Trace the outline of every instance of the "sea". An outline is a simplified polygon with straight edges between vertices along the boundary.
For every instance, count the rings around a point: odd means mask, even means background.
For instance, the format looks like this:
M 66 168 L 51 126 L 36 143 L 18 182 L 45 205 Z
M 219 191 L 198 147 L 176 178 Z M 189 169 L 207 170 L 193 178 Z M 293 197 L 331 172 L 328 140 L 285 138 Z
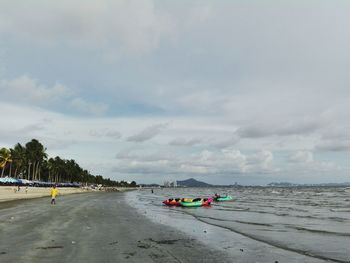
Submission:
M 237 188 L 154 188 L 152 194 L 152 189 L 141 189 L 137 191 L 128 192 L 125 197 L 130 205 L 153 221 L 166 227 L 184 232 L 191 237 L 214 249 L 220 250 L 242 260 L 236 262 L 311 262 L 350 262 L 350 188 L 342 187 L 303 187 L 287 188 L 265 187 L 241 187 Z M 230 195 L 235 199 L 225 202 L 213 202 L 210 207 L 185 208 L 179 207 L 168 207 L 162 204 L 163 200 L 170 198 L 181 198 L 211 197 L 216 193 L 223 195 Z

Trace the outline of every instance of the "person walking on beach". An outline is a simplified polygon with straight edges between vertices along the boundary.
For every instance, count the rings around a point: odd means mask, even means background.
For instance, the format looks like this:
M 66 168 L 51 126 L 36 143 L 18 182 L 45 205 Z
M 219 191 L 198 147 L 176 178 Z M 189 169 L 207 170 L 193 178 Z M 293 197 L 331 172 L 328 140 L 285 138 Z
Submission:
M 51 198 L 51 204 L 56 204 L 56 201 L 55 200 L 58 193 L 58 188 L 57 190 L 56 185 L 52 185 L 54 186 L 52 187 L 50 192 L 52 200 Z

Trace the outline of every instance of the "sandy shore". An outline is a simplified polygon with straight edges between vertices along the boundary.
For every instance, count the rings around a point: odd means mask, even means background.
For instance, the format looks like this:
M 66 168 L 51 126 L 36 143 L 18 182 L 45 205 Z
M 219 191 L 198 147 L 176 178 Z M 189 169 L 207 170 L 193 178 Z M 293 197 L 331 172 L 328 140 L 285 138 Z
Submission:
M 0 186 L 0 202 L 12 201 L 15 200 L 28 199 L 44 197 L 49 197 L 51 188 L 35 187 L 28 187 L 27 192 L 25 187 L 21 186 L 18 192 L 18 188 L 14 186 Z M 59 188 L 59 195 L 75 194 L 80 193 L 96 192 L 100 192 L 102 191 L 85 188 L 74 188 L 69 187 L 65 188 Z M 117 191 L 122 192 L 136 189 L 135 188 L 111 187 L 103 190 L 104 191 Z
M 124 193 L 113 192 L 111 193 L 89 193 L 78 195 L 72 195 L 60 196 L 57 200 L 57 205 L 50 205 L 50 200 L 45 198 L 7 202 L 0 203 L 0 262 L 4 263 L 17 262 L 49 262 L 53 263 L 64 262 L 144 262 L 189 262 L 193 263 L 200 262 L 233 262 L 226 254 L 214 250 L 170 227 L 153 223 L 143 215 L 139 214 L 127 204 Z
M 17 191 L 17 187 L 12 186 L 0 186 L 0 202 L 16 200 L 23 199 L 27 199 L 43 197 L 47 196 L 48 198 L 50 195 L 50 189 L 52 188 L 32 187 L 28 187 L 27 193 L 24 186 L 20 187 L 20 191 Z M 81 193 L 88 192 L 88 190 L 86 190 L 79 188 L 59 188 L 59 194 L 62 195 L 72 194 L 77 193 Z

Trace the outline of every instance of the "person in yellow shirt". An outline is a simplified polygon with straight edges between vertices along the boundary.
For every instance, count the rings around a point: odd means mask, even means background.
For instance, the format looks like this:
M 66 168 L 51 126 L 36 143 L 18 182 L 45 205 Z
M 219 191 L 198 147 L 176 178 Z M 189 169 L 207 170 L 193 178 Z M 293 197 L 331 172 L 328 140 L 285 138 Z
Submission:
M 59 193 L 57 187 L 56 189 L 56 185 L 54 185 L 51 189 L 50 193 L 51 195 L 52 201 L 51 199 L 51 204 L 56 204 L 56 200 L 55 202 L 56 197 L 58 194 Z

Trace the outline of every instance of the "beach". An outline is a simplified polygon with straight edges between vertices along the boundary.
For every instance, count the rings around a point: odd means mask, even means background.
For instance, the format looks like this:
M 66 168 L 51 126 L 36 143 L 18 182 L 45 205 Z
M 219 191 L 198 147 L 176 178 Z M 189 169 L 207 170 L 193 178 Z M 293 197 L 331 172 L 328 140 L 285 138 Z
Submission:
M 26 188 L 25 186 L 21 186 L 19 192 L 17 186 L 0 186 L 0 202 L 16 200 L 25 199 L 39 198 L 41 197 L 50 196 L 50 189 L 52 188 L 38 187 L 28 187 L 26 192 Z M 66 188 L 59 188 L 59 194 L 62 195 L 81 193 L 84 193 L 89 191 L 91 191 L 86 189 L 80 188 L 76 188 L 68 187 Z
M 228 255 L 220 251 L 213 250 L 198 241 L 171 227 L 167 227 L 152 222 L 129 206 L 125 197 L 125 193 L 119 192 L 104 193 L 98 192 L 75 195 L 58 196 L 56 205 L 50 205 L 50 197 L 27 200 L 20 200 L 0 203 L 0 262 L 4 263 L 17 262 L 127 262 L 234 262 Z
M 236 196 L 234 202 L 213 203 L 211 207 L 188 208 L 174 207 L 166 207 L 160 202 L 167 196 L 190 196 L 188 195 L 208 196 L 213 189 L 164 189 L 110 192 L 100 191 L 58 196 L 56 205 L 50 205 L 50 196 L 46 193 L 46 197 L 26 200 L 19 199 L 0 203 L 0 262 L 162 262 L 232 262 L 255 263 L 274 262 L 303 263 L 349 262 L 348 209 L 344 200 L 348 200 L 349 194 L 348 189 L 299 189 L 248 188 L 239 190 L 221 189 Z

